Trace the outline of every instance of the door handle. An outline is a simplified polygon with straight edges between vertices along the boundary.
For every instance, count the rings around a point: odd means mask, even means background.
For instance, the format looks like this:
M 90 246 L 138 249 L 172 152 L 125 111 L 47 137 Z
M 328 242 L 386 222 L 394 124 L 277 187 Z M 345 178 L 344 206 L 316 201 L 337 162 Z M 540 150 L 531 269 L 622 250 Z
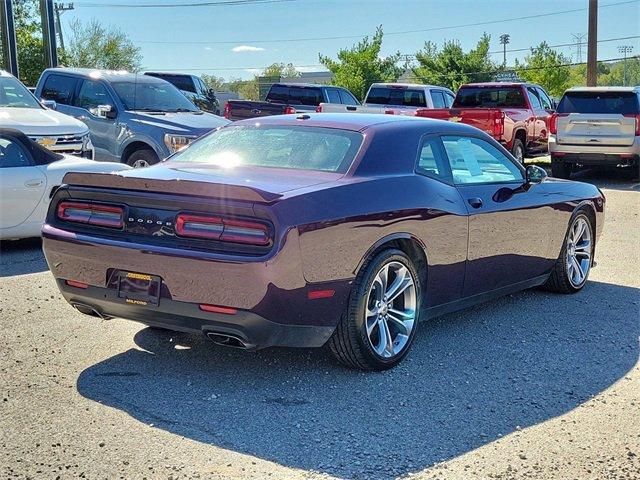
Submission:
M 468 203 L 474 208 L 480 208 L 482 205 L 483 204 L 482 199 L 475 197 L 474 198 L 470 198 L 468 199 Z
M 356 107 L 354 106 L 348 106 L 345 108 L 349 111 L 356 111 Z
M 28 180 L 23 184 L 27 187 L 38 187 L 42 185 L 43 183 L 43 181 L 38 179 L 31 179 L 33 180 Z

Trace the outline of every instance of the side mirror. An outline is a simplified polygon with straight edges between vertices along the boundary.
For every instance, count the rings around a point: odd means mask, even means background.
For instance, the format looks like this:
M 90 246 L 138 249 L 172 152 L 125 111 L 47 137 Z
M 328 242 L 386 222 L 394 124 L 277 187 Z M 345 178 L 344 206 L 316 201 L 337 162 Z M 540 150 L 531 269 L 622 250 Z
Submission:
M 89 109 L 90 113 L 95 116 L 108 119 L 116 119 L 117 113 L 111 105 L 98 105 L 97 107 Z
M 541 183 L 548 176 L 545 169 L 536 165 L 530 165 L 526 167 L 526 183 L 531 184 Z
M 50 100 L 42 99 L 41 102 L 42 105 L 46 108 L 53 110 L 57 110 L 57 105 L 56 101 L 52 100 Z
M 215 99 L 216 97 L 214 89 L 211 88 L 207 90 L 207 95 L 211 98 Z

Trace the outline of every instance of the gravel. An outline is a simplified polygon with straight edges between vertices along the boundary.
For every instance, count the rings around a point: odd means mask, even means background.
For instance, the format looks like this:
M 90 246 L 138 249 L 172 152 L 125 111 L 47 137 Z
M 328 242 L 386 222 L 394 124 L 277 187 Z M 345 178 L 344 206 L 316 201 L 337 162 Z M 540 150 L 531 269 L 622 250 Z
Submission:
M 332 477 L 366 479 L 525 478 L 640 479 L 640 371 L 639 362 L 640 308 L 640 186 L 620 175 L 608 174 L 603 180 L 587 174 L 582 179 L 599 183 L 608 199 L 605 231 L 596 256 L 598 264 L 582 294 L 562 296 L 536 290 L 512 295 L 422 324 L 411 355 L 395 370 L 372 375 L 338 367 L 323 350 L 270 349 L 252 353 L 217 347 L 203 337 L 156 330 L 123 320 L 102 321 L 78 314 L 60 298 L 37 241 L 2 243 L 0 261 L 0 398 L 0 475 L 9 478 L 238 478 L 311 479 Z

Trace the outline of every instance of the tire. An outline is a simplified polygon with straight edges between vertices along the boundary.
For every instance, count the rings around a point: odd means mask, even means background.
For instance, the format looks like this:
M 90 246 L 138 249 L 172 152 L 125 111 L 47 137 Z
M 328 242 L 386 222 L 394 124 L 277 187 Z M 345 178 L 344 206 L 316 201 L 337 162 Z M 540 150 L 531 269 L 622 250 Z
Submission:
M 520 164 L 524 165 L 525 152 L 525 148 L 523 143 L 521 139 L 515 138 L 513 143 L 511 152 L 512 154 Z
M 155 164 L 159 162 L 159 159 L 156 153 L 151 149 L 144 148 L 134 151 L 127 159 L 126 163 L 130 166 L 134 168 L 141 168 Z
M 333 354 L 341 363 L 350 368 L 371 371 L 385 370 L 394 367 L 406 356 L 414 339 L 419 321 L 422 287 L 419 272 L 409 257 L 402 250 L 390 249 L 381 252 L 371 259 L 358 273 L 351 292 L 348 305 L 342 316 L 334 333 L 327 344 Z M 388 272 L 387 278 L 391 282 L 384 291 L 389 292 L 394 285 L 408 284 L 397 297 L 389 302 L 375 303 L 383 294 L 378 274 L 386 268 Z M 403 321 L 393 320 L 396 316 L 407 320 Z M 399 315 L 399 310 L 403 310 L 403 316 Z M 391 341 L 385 342 L 388 337 Z
M 551 164 L 552 176 L 556 178 L 565 179 L 569 179 L 571 174 L 571 165 L 557 160 L 553 156 L 551 159 Z
M 564 294 L 577 293 L 583 288 L 586 283 L 592 262 L 594 247 L 594 240 L 593 227 L 589 218 L 583 210 L 579 210 L 572 218 L 568 228 L 560 255 L 556 261 L 550 276 L 545 285 L 547 289 L 555 292 Z M 580 231 L 583 225 L 586 230 L 588 241 L 587 247 L 583 235 L 576 241 L 577 232 Z M 576 265 L 570 267 L 572 255 L 576 260 L 577 265 L 582 273 L 582 277 L 578 279 L 576 273 Z

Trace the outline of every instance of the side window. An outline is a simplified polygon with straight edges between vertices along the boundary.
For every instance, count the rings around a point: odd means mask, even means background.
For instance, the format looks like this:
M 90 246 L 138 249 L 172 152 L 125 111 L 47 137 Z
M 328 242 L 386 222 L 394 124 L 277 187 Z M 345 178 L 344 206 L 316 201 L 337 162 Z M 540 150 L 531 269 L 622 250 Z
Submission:
M 440 153 L 440 148 L 437 139 L 433 138 L 429 138 L 423 142 L 420 148 L 416 170 L 417 173 L 443 181 L 450 182 L 451 178 L 446 161 Z
M 49 100 L 53 100 L 58 103 L 66 105 L 70 104 L 71 99 L 77 83 L 77 79 L 68 76 L 58 75 L 49 75 L 46 80 L 41 93 L 42 98 Z
M 326 89 L 326 90 L 329 103 L 333 103 L 338 104 L 342 103 L 340 97 L 340 95 L 337 89 L 331 88 Z
M 30 156 L 20 143 L 17 142 L 6 137 L 0 137 L 0 168 L 23 167 L 32 166 Z
M 453 104 L 455 97 L 455 96 L 448 92 L 445 92 L 445 96 L 446 108 L 451 108 L 451 107 Z
M 454 184 L 479 184 L 523 181 L 523 176 L 519 168 L 510 159 L 494 146 L 484 140 L 472 137 L 450 136 L 444 136 L 442 139 L 451 169 Z
M 532 107 L 535 108 L 541 109 L 542 108 L 542 104 L 534 87 L 527 87 L 526 90 Z
M 275 103 L 287 103 L 289 100 L 289 88 L 285 86 L 274 85 L 271 88 L 267 96 L 269 100 Z
M 95 108 L 100 105 L 113 105 L 113 102 L 105 87 L 101 82 L 85 80 L 81 87 L 78 95 L 74 102 L 74 106 L 80 107 L 88 110 L 92 108 Z
M 339 92 L 341 99 L 341 103 L 347 105 L 359 105 L 359 102 L 348 92 L 344 90 L 339 90 Z
M 446 105 L 445 102 L 443 94 L 441 91 L 438 91 L 432 90 L 430 94 L 433 102 L 434 108 L 445 108 Z
M 545 91 L 540 88 L 536 88 L 536 90 L 541 101 L 543 109 L 552 110 L 553 108 L 552 103 Z

